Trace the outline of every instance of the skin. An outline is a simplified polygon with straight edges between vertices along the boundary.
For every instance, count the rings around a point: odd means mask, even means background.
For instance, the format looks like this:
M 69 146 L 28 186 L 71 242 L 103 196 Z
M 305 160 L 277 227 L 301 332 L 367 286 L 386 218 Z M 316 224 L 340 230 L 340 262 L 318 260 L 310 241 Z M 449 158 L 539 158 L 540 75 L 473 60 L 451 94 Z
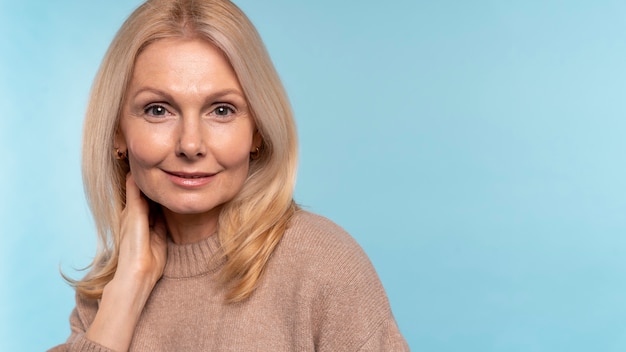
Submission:
M 127 151 L 131 172 L 126 179 L 127 203 L 122 215 L 120 253 L 116 275 L 104 289 L 98 312 L 86 335 L 88 339 L 117 351 L 128 351 L 136 324 L 147 299 L 163 272 L 166 261 L 167 234 L 177 243 L 190 243 L 200 241 L 215 233 L 219 214 L 223 205 L 234 197 L 242 188 L 248 174 L 250 153 L 260 146 L 261 141 L 237 78 L 228 61 L 217 48 L 202 39 L 161 39 L 149 45 L 137 58 L 133 75 L 126 96 L 115 141 L 116 148 Z M 159 205 L 162 211 L 151 213 L 148 199 Z

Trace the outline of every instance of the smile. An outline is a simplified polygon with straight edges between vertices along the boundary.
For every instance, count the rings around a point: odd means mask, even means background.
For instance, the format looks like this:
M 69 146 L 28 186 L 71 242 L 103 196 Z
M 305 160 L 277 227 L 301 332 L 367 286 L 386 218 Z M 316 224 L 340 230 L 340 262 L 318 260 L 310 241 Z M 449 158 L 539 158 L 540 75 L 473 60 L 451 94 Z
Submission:
M 178 186 L 185 188 L 195 188 L 203 186 L 209 183 L 213 180 L 216 173 L 189 172 L 176 172 L 164 171 L 167 175 L 171 182 Z
M 211 175 L 186 175 L 172 174 L 178 177 L 185 178 L 192 178 L 190 179 L 197 178 L 208 177 Z

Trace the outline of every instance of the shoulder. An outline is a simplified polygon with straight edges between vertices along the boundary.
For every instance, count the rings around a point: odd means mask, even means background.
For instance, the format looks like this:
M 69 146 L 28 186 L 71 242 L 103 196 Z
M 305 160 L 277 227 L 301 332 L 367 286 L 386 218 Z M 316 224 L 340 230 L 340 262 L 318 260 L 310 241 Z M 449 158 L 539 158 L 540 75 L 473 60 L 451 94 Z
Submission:
M 361 248 L 350 234 L 349 234 L 341 227 L 332 221 L 324 217 L 304 210 L 299 210 L 294 216 L 285 234 L 284 239 L 288 246 L 292 246 L 296 249 L 315 251 L 320 251 L 324 253 L 347 252 L 356 252 L 360 254 L 364 254 Z
M 299 287 L 307 287 L 306 291 L 313 294 L 311 305 L 314 309 L 313 318 L 313 330 L 318 337 L 320 350 L 339 350 L 348 346 L 355 350 L 369 339 L 377 339 L 378 333 L 385 324 L 391 321 L 395 325 L 385 291 L 373 266 L 366 254 L 354 239 L 341 227 L 325 217 L 302 210 L 296 213 L 277 250 L 277 260 L 283 279 L 288 278 L 289 284 Z
M 361 299 L 363 295 L 370 296 L 365 299 L 377 299 L 379 304 L 373 304 L 379 307 L 387 307 L 387 298 L 378 276 L 368 257 L 353 237 L 342 228 L 327 218 L 305 211 L 300 210 L 294 217 L 277 250 L 277 255 L 283 267 L 283 273 L 289 273 L 318 286 L 323 292 L 323 297 L 330 298 Z
M 330 268 L 335 272 L 340 268 L 350 269 L 350 267 L 358 266 L 362 269 L 373 269 L 368 257 L 353 237 L 341 227 L 332 221 L 322 216 L 301 209 L 293 217 L 290 225 L 285 233 L 280 246 L 285 255 L 296 258 L 300 263 L 313 265 L 319 270 Z

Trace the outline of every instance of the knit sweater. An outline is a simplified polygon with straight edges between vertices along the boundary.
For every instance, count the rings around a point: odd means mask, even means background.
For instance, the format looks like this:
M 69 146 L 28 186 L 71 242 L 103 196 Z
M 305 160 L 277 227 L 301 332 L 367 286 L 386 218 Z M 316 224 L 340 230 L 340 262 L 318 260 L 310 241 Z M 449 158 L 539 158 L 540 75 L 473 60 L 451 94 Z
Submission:
M 305 211 L 298 211 L 268 263 L 258 287 L 248 299 L 240 303 L 228 304 L 224 302 L 226 292 L 216 276 L 223 263 L 213 260 L 220 248 L 217 235 L 197 243 L 180 245 L 169 242 L 167 261 L 162 278 L 158 281 L 145 305 L 136 327 L 129 351 L 388 351 L 409 351 L 408 346 L 401 335 L 394 319 L 384 290 L 372 265 L 358 244 L 343 230 L 329 220 Z M 85 351 L 102 352 L 110 350 L 85 338 L 84 334 L 94 319 L 98 308 L 98 301 L 77 296 L 75 308 L 70 317 L 71 335 L 65 344 L 55 347 L 51 351 Z

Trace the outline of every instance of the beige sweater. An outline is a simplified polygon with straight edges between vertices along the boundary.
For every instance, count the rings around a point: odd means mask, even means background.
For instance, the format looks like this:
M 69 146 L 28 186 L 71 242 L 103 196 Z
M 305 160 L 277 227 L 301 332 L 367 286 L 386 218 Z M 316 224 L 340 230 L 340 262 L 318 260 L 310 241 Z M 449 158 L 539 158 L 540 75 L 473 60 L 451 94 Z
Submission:
M 358 244 L 342 229 L 327 219 L 301 210 L 296 215 L 269 263 L 260 285 L 248 300 L 235 304 L 224 304 L 224 290 L 217 282 L 216 274 L 221 264 L 211 260 L 218 249 L 217 237 L 213 236 L 199 243 L 183 245 L 169 244 L 167 262 L 163 276 L 157 284 L 146 304 L 135 330 L 129 351 L 395 351 L 409 351 L 408 346 L 398 330 L 383 288 L 372 265 Z M 78 298 L 70 318 L 71 335 L 65 344 L 56 347 L 50 351 L 110 351 L 83 337 L 98 310 L 98 301 Z

